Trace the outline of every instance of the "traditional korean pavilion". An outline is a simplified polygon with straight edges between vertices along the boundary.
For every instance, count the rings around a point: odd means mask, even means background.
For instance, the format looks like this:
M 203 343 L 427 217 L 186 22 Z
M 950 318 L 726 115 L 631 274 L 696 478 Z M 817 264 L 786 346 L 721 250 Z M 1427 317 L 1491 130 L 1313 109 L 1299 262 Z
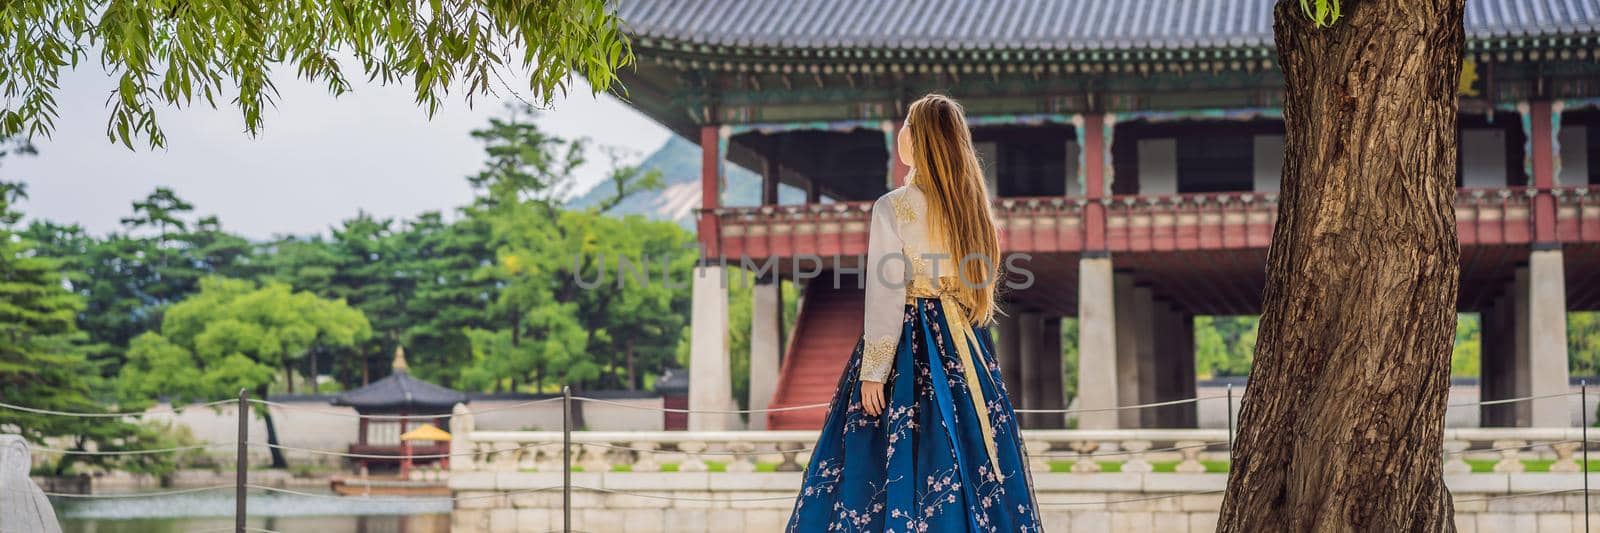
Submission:
M 640 64 L 623 73 L 629 104 L 686 138 L 697 140 L 703 152 L 698 236 L 704 252 L 693 286 L 691 408 L 729 409 L 726 269 L 778 265 L 759 274 L 751 346 L 751 407 L 781 407 L 827 401 L 860 330 L 863 292 L 852 282 L 865 251 L 871 199 L 905 182 L 906 168 L 896 163 L 894 139 L 908 103 L 930 90 L 950 94 L 965 104 L 990 185 L 1006 253 L 1027 253 L 1036 284 L 1004 294 L 1009 313 L 997 326 L 1002 369 L 1021 408 L 1063 408 L 1061 318 L 1078 318 L 1079 407 L 1094 409 L 1193 397 L 1195 389 L 1193 316 L 1259 314 L 1265 259 L 1277 209 L 1283 138 L 1283 81 L 1272 41 L 1271 2 L 1259 0 L 943 1 L 633 0 L 618 4 Z M 1559 393 L 1568 390 L 1565 312 L 1600 308 L 1600 0 L 1467 0 L 1464 68 L 1460 92 L 1460 164 L 1457 218 L 1462 250 L 1460 312 L 1481 314 L 1483 327 L 1482 393 L 1485 400 Z M 1485 425 L 1569 426 L 1565 397 L 1482 408 Z M 1195 426 L 1194 404 L 1155 409 L 1084 414 L 1081 428 Z M 781 294 L 773 280 L 818 270 L 823 274 L 806 285 L 797 327 L 786 343 L 780 339 Z M 760 172 L 765 184 L 760 205 L 726 205 L 721 195 L 727 162 Z M 821 410 L 755 416 L 752 427 L 820 427 Z M 807 191 L 804 203 L 778 204 L 780 184 Z M 726 428 L 725 417 L 693 415 L 690 429 Z M 1063 417 L 1027 415 L 1029 427 L 1061 427 Z
M 353 407 L 360 415 L 377 415 L 371 418 L 360 418 L 358 441 L 349 448 L 351 454 L 393 456 L 392 460 L 362 458 L 358 460 L 363 467 L 373 463 L 400 464 L 409 445 L 411 454 L 423 456 L 449 454 L 449 442 L 432 440 L 407 445 L 400 436 L 424 424 L 430 424 L 438 428 L 448 428 L 449 415 L 456 404 L 468 402 L 466 394 L 424 381 L 410 375 L 403 348 L 397 347 L 390 375 L 363 387 L 340 394 L 332 401 L 332 405 Z M 417 462 L 431 462 L 436 459 L 422 459 Z

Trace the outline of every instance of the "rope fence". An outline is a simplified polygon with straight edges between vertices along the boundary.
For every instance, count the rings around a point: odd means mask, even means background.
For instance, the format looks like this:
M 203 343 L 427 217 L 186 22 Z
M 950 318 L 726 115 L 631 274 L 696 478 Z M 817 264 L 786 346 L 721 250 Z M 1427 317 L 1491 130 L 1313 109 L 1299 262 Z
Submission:
M 185 408 L 205 408 L 237 403 L 235 399 L 228 399 L 199 404 L 183 406 L 171 406 L 134 412 L 82 412 L 64 411 L 36 408 L 0 402 L 0 408 L 43 415 L 83 418 L 117 418 L 136 417 L 155 414 L 174 414 Z
M 794 499 L 790 494 L 750 497 L 714 497 L 640 492 L 573 484 L 571 479 L 577 448 L 586 447 L 640 454 L 693 454 L 697 456 L 753 456 L 773 454 L 796 454 L 814 451 L 815 445 L 789 449 L 702 449 L 689 452 L 589 440 L 573 441 L 571 416 L 575 401 L 666 413 L 739 414 L 773 413 L 828 408 L 831 402 L 759 409 L 724 409 L 696 410 L 639 405 L 591 397 L 574 396 L 564 388 L 563 395 L 473 410 L 473 414 L 526 408 L 560 402 L 564 421 L 559 441 L 550 439 L 491 449 L 450 453 L 406 455 L 408 459 L 444 459 L 516 452 L 560 444 L 563 483 L 529 489 L 501 490 L 444 497 L 380 497 L 311 492 L 251 483 L 248 474 L 246 450 L 254 448 L 354 459 L 397 459 L 396 455 L 361 453 L 249 441 L 249 409 L 239 409 L 239 437 L 237 441 L 133 450 L 89 450 L 33 447 L 44 453 L 66 456 L 135 456 L 177 453 L 235 447 L 236 470 L 235 483 L 148 492 L 87 494 L 44 492 L 47 497 L 70 499 L 100 499 L 117 500 L 166 497 L 235 489 L 235 526 L 204 531 L 272 531 L 244 525 L 247 493 L 254 492 L 348 501 L 411 503 L 447 503 L 561 490 L 564 531 L 571 531 L 571 493 L 576 491 L 661 500 L 706 503 L 768 502 Z M 1149 409 L 1218 400 L 1228 401 L 1228 439 L 1177 443 L 1171 446 L 1146 449 L 1116 449 L 1098 453 L 1090 448 L 1079 452 L 1047 451 L 1032 455 L 1043 458 L 1076 458 L 1080 460 L 1200 449 L 1233 444 L 1234 398 L 1231 384 L 1226 394 L 1102 408 L 1050 409 L 1015 409 L 1018 414 L 1070 414 Z M 450 415 L 367 415 L 250 398 L 245 390 L 237 398 L 183 406 L 168 406 L 136 412 L 81 412 L 46 409 L 0 402 L 0 408 L 39 415 L 86 418 L 119 418 L 178 413 L 183 409 L 239 405 L 252 405 L 290 411 L 315 413 L 371 420 L 426 420 Z M 1589 471 L 1588 448 L 1600 442 L 1588 439 L 1588 412 L 1582 413 L 1582 437 L 1509 445 L 1496 441 L 1492 447 L 1444 451 L 1444 457 L 1553 447 L 1578 443 L 1583 455 L 1581 472 Z M 1162 494 L 1117 500 L 1044 503 L 1043 507 L 1103 506 L 1223 493 L 1222 489 Z M 1587 383 L 1582 383 L 1578 392 L 1449 404 L 1453 408 L 1501 405 L 1577 395 L 1586 403 Z M 1582 475 L 1584 487 L 1457 499 L 1458 503 L 1488 501 L 1580 492 L 1588 494 L 1588 475 Z M 1570 458 L 1570 448 L 1563 448 L 1562 457 Z

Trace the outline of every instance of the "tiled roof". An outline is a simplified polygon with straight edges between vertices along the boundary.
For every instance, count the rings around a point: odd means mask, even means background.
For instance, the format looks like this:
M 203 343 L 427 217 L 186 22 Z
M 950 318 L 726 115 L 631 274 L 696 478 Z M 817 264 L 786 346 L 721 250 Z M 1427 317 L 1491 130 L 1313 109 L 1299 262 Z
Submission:
M 333 401 L 333 405 L 354 407 L 359 412 L 394 412 L 414 414 L 429 414 L 449 412 L 455 404 L 468 402 L 466 394 L 414 378 L 405 369 L 400 369 L 386 377 L 360 388 L 339 394 Z
M 1261 47 L 1272 43 L 1272 1 L 1268 0 L 619 0 L 619 13 L 634 36 L 692 43 L 757 48 L 945 49 L 1068 50 L 1221 47 Z M 1600 0 L 1467 0 L 1465 27 L 1470 37 L 1479 39 L 1597 33 L 1600 29 Z

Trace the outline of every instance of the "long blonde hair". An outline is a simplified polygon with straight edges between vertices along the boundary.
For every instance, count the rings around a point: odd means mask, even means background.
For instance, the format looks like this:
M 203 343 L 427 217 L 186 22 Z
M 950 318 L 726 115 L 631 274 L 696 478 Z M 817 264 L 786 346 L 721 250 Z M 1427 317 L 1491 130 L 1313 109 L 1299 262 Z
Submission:
M 988 324 L 996 313 L 995 294 L 1000 259 L 997 233 L 991 215 L 987 185 L 976 155 L 962 107 L 954 99 L 938 94 L 930 94 L 909 105 L 906 121 L 912 146 L 911 150 L 914 172 L 911 181 L 927 198 L 931 236 L 938 238 L 952 257 L 962 282 L 959 289 L 959 300 L 968 310 L 975 325 Z

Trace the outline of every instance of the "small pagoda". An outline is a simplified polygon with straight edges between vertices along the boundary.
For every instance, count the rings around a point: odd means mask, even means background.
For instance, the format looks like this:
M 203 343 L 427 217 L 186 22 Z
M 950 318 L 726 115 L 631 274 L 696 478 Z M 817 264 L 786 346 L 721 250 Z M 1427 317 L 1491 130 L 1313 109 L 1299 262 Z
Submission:
M 437 462 L 437 456 L 449 454 L 449 442 L 433 440 L 413 442 L 401 438 L 409 431 L 426 424 L 448 429 L 449 416 L 455 404 L 468 402 L 466 394 L 418 379 L 410 375 L 403 348 L 397 346 L 390 375 L 360 388 L 342 393 L 332 401 L 332 405 L 353 407 L 360 415 L 378 415 L 360 418 L 358 441 L 349 447 L 350 453 L 365 456 L 387 456 L 393 459 L 366 457 L 356 459 L 362 468 L 374 465 L 396 465 L 408 471 L 411 456 L 425 456 L 417 462 Z

